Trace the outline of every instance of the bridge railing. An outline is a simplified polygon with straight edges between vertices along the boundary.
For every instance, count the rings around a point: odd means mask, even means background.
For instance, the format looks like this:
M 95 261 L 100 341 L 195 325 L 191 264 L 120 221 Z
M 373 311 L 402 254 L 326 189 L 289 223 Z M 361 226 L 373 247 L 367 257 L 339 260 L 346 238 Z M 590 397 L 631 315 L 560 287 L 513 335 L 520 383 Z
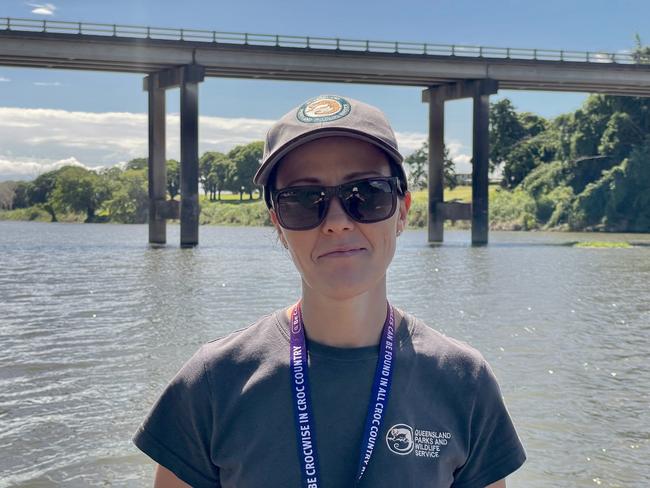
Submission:
M 127 38 L 158 39 L 246 45 L 323 49 L 364 52 L 411 54 L 439 56 L 575 62 L 592 63 L 650 64 L 650 56 L 624 51 L 614 53 L 522 48 L 508 48 L 488 46 L 435 44 L 427 43 L 349 39 L 345 38 L 313 37 L 215 31 L 195 29 L 182 29 L 142 26 L 29 19 L 0 17 L 0 30 L 122 37 Z

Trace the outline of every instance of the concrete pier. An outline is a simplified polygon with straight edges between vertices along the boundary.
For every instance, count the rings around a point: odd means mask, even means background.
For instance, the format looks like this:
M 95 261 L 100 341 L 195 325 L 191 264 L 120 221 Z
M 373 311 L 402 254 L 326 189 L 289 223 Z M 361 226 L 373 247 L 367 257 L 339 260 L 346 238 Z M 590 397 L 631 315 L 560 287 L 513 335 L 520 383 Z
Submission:
M 149 244 L 162 245 L 166 244 L 166 220 L 160 207 L 166 200 L 166 167 L 165 148 L 166 144 L 165 117 L 165 90 L 158 87 L 158 74 L 151 74 L 146 79 L 148 98 L 148 168 L 149 222 Z
M 162 245 L 166 243 L 166 219 L 180 219 L 181 230 L 180 243 L 181 247 L 195 247 L 199 241 L 199 204 L 198 181 L 199 176 L 198 135 L 198 84 L 204 80 L 205 71 L 202 66 L 192 64 L 153 73 L 144 78 L 143 88 L 148 91 L 149 101 L 149 243 L 153 245 Z M 180 213 L 178 202 L 166 199 L 165 116 L 165 89 L 180 87 L 181 161 L 181 192 Z
M 485 79 L 464 81 L 429 87 L 422 92 L 422 101 L 429 104 L 429 186 L 428 243 L 443 242 L 444 232 L 443 225 L 445 220 L 472 220 L 472 245 L 485 245 L 488 241 L 488 184 L 489 162 L 489 95 L 496 93 L 499 85 L 495 80 Z M 448 203 L 444 201 L 444 105 L 447 100 L 461 99 L 462 98 L 473 98 L 473 137 L 472 204 Z

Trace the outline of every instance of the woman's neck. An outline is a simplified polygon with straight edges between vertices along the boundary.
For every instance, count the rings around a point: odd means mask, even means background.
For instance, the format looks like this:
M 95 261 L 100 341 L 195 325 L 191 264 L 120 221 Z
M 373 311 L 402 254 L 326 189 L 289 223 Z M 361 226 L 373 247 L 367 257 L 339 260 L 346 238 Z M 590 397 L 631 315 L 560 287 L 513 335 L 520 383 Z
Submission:
M 344 299 L 327 297 L 317 293 L 303 282 L 302 315 L 308 339 L 327 345 L 339 347 L 361 347 L 379 344 L 382 330 L 386 317 L 387 307 L 385 278 L 375 288 L 356 296 Z

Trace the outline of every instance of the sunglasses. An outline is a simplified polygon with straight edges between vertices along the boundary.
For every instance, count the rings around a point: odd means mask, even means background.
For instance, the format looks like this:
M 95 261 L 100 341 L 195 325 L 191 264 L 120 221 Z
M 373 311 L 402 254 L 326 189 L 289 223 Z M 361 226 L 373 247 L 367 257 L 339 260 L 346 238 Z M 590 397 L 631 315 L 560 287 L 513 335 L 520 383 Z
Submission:
M 353 220 L 360 223 L 373 223 L 388 219 L 394 214 L 397 206 L 397 194 L 403 194 L 398 177 L 372 177 L 348 182 L 335 186 L 296 186 L 272 191 L 271 197 L 273 206 L 281 226 L 290 230 L 309 230 L 317 227 L 325 220 L 332 197 L 338 197 L 346 214 Z

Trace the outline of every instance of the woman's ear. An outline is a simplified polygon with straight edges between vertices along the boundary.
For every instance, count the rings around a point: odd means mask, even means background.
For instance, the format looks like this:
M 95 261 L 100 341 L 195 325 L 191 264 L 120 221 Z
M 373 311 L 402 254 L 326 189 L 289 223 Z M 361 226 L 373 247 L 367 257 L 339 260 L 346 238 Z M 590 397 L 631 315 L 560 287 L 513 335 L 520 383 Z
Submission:
M 282 244 L 285 249 L 288 249 L 288 245 L 286 241 L 282 232 L 281 227 L 278 220 L 277 215 L 273 209 L 268 209 L 269 213 L 270 219 L 276 230 L 278 238 Z
M 407 224 L 408 218 L 408 212 L 410 208 L 411 204 L 411 193 L 407 191 L 404 195 L 404 197 L 398 200 L 399 206 L 399 212 L 397 226 L 397 230 L 398 236 L 403 231 Z

